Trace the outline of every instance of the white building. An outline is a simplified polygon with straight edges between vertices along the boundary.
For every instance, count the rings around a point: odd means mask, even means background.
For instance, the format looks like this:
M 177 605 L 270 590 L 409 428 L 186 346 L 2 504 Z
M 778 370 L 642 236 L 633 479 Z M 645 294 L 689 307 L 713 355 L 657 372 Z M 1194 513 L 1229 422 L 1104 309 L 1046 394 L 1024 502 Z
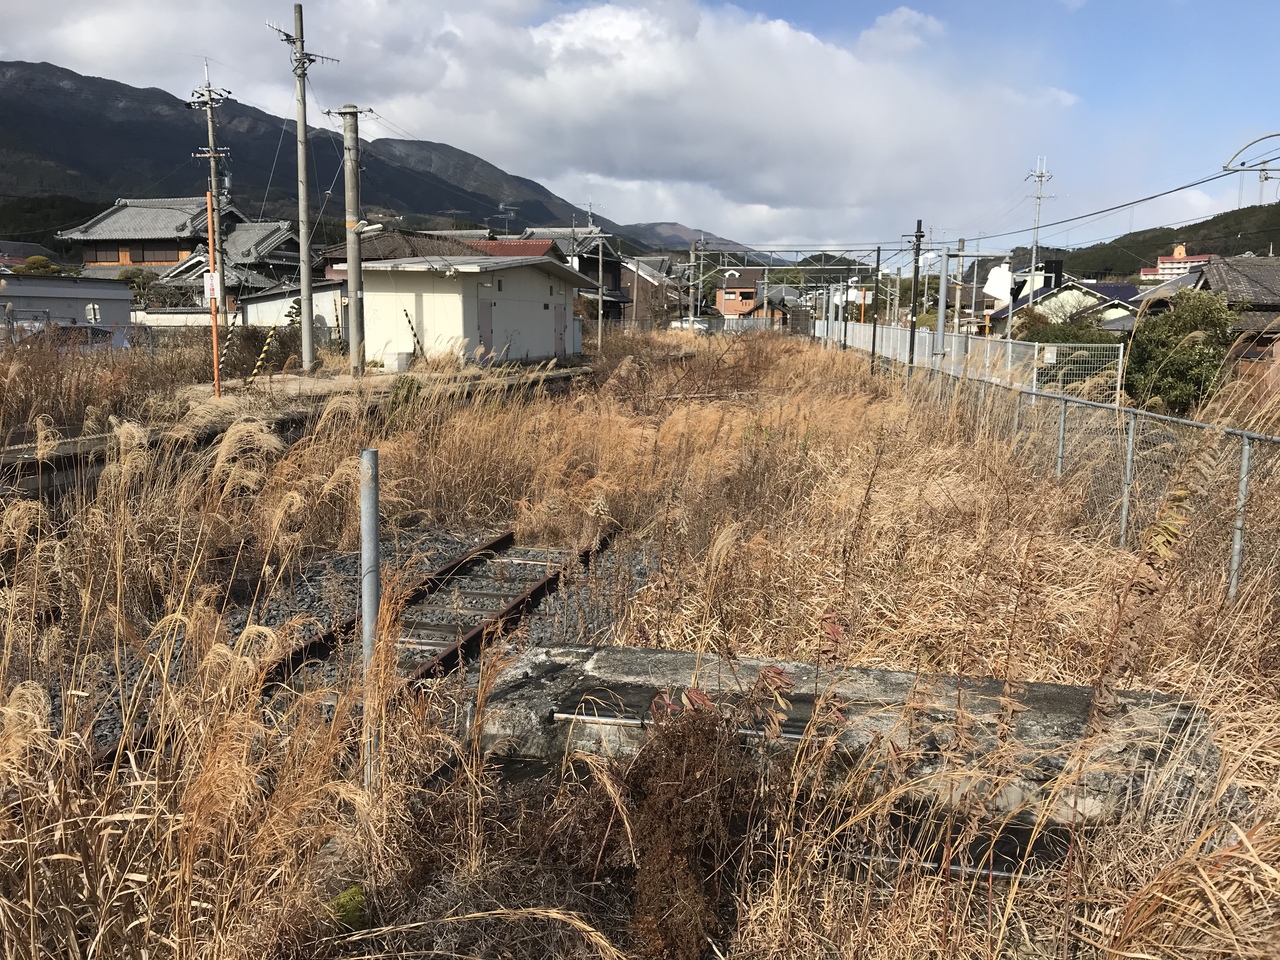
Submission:
M 127 282 L 122 281 L 53 275 L 46 276 L 5 273 L 0 276 L 0 306 L 5 322 L 4 336 L 17 336 L 49 328 L 94 328 L 111 331 L 113 346 L 123 346 L 129 329 L 132 292 Z
M 515 256 L 429 257 L 363 263 L 366 357 L 393 366 L 413 356 L 419 344 L 427 356 L 452 354 L 462 358 L 491 358 L 497 360 L 539 360 L 568 357 L 581 352 L 581 328 L 571 315 L 575 288 L 595 287 L 593 280 L 552 258 Z

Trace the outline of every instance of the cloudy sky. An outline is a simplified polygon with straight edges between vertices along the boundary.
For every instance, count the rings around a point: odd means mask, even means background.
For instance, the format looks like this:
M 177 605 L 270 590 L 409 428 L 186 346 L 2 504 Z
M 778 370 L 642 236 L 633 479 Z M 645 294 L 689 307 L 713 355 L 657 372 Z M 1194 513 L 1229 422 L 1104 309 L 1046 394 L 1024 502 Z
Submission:
M 891 243 L 922 219 L 938 241 L 1030 228 L 1034 205 L 1024 178 L 1042 154 L 1052 174 L 1044 220 L 1063 220 L 1212 175 L 1245 142 L 1280 129 L 1274 78 L 1274 41 L 1280 34 L 1280 5 L 1271 0 L 967 0 L 917 0 L 909 5 L 863 0 L 612 0 L 306 0 L 308 48 L 341 60 L 313 68 L 312 122 L 325 123 L 318 111 L 352 101 L 386 119 L 364 121 L 366 137 L 410 135 L 463 148 L 620 222 L 676 220 L 748 243 Z M 290 114 L 293 81 L 285 48 L 263 21 L 292 25 L 292 4 L 275 0 L 210 0 L 199 5 L 156 0 L 60 0 L 56 18 L 38 4 L 6 1 L 0 59 L 46 60 L 78 71 L 186 95 L 203 80 L 201 57 L 210 57 L 214 81 L 239 99 L 281 115 Z M 1149 225 L 1186 221 L 1259 200 L 1260 182 L 1232 177 L 1112 215 L 1045 230 L 1041 242 L 1079 245 Z M 1276 202 L 1278 181 L 1262 185 L 1266 201 Z M 985 250 L 1027 238 L 989 239 Z

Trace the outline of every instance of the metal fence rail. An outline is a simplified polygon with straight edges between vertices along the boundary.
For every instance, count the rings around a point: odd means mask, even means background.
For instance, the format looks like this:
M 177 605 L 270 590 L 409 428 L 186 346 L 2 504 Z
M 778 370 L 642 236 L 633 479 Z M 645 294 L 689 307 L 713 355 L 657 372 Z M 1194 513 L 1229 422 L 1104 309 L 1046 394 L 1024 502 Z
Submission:
M 1123 546 L 1137 549 L 1162 536 L 1182 540 L 1191 576 L 1225 583 L 1228 598 L 1238 595 L 1246 572 L 1261 574 L 1276 568 L 1280 555 L 1280 438 L 1244 429 L 1177 418 L 1123 406 L 1122 383 L 1123 347 L 1109 344 L 1042 344 L 950 334 L 936 339 L 933 331 L 917 330 L 914 357 L 915 373 L 933 376 L 946 400 L 963 399 L 972 423 L 1006 438 L 1034 473 L 1053 478 L 1079 492 L 1082 514 Z M 907 364 L 911 355 L 910 331 L 902 327 L 816 322 L 814 334 L 836 345 L 871 353 L 877 358 Z

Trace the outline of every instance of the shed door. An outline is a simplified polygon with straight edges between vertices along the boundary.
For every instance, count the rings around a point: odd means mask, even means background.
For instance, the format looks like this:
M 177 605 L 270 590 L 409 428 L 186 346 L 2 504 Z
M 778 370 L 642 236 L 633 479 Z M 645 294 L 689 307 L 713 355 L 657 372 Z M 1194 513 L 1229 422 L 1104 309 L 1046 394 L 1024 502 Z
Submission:
M 493 348 L 493 301 L 486 296 L 478 299 L 478 312 L 477 310 L 479 344 L 482 355 L 492 354 Z
M 565 304 L 554 304 L 554 344 L 556 357 L 563 358 L 567 356 L 566 345 L 567 319 Z

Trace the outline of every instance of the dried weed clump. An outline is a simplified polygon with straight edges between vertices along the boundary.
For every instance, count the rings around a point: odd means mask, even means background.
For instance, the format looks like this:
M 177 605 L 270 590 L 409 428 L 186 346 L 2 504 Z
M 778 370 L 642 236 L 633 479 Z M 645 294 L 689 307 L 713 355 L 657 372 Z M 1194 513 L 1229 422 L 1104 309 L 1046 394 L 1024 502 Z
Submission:
M 328 400 L 296 443 L 283 443 L 254 399 L 197 406 L 160 434 L 117 420 L 112 453 L 96 486 L 53 507 L 6 499 L 0 519 L 0 599 L 5 635 L 0 671 L 0 924 L 4 956 L 796 956 L 1273 956 L 1280 937 L 1280 727 L 1274 562 L 1255 550 L 1238 600 L 1226 600 L 1218 496 L 1173 497 L 1144 556 L 1114 546 L 1087 471 L 1059 483 L 1013 434 L 998 392 L 962 401 L 942 382 L 903 383 L 858 357 L 772 336 L 609 339 L 593 382 L 562 398 L 540 390 L 513 396 L 499 372 L 472 377 L 468 397 L 436 375 L 407 376 L 374 409 L 360 391 Z M 1038 879 L 1002 884 L 940 874 L 905 861 L 886 876 L 856 856 L 904 814 L 854 761 L 839 792 L 816 788 L 816 771 L 836 764 L 834 740 L 815 730 L 787 763 L 751 752 L 723 718 L 686 703 L 631 765 L 571 757 L 555 782 L 502 778 L 466 732 L 471 694 L 447 681 L 405 698 L 385 663 L 367 685 L 340 675 L 326 692 L 278 702 L 259 696 L 265 670 L 287 642 L 261 625 L 232 636 L 224 614 L 232 598 L 254 610 L 287 589 L 311 556 L 358 543 L 357 454 L 379 446 L 387 530 L 515 526 L 523 540 L 573 546 L 611 533 L 616 563 L 643 568 L 643 586 L 588 570 L 591 587 L 623 612 L 608 642 L 842 665 L 1093 685 L 1151 687 L 1197 700 L 1213 711 L 1222 772 L 1179 817 L 1143 808 L 1087 838 Z M 1197 490 L 1236 490 L 1228 457 L 1186 464 Z M 361 744 L 374 727 L 383 747 L 374 791 L 363 789 Z M 191 443 L 217 419 L 231 424 L 211 448 Z M 1277 526 L 1260 511 L 1250 535 L 1262 544 Z M 1132 606 L 1144 563 L 1151 567 L 1140 617 Z M 119 734 L 124 749 L 104 758 L 99 747 Z M 394 632 L 395 604 L 386 604 L 381 630 Z M 1267 475 L 1253 495 L 1275 496 Z

